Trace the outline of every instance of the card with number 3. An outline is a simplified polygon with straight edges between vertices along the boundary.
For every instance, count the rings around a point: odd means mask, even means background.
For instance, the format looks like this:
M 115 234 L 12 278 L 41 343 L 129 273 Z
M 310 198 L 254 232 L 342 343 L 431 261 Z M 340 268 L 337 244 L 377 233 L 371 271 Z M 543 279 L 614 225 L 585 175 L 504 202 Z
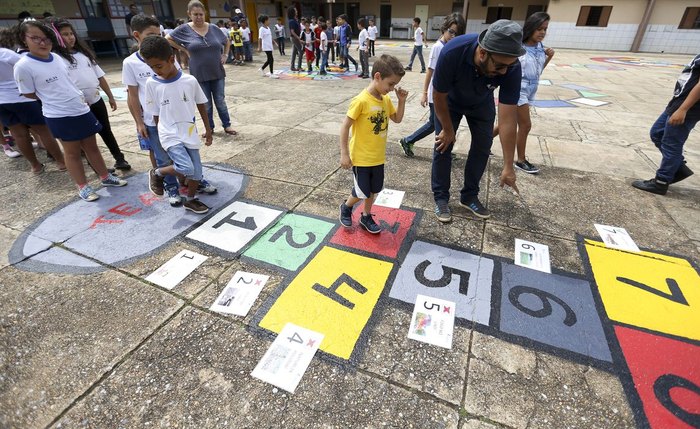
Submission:
M 455 310 L 456 308 L 455 303 L 422 295 L 417 295 L 408 335 L 408 338 L 434 345 L 446 348 L 451 349 L 454 325 Z

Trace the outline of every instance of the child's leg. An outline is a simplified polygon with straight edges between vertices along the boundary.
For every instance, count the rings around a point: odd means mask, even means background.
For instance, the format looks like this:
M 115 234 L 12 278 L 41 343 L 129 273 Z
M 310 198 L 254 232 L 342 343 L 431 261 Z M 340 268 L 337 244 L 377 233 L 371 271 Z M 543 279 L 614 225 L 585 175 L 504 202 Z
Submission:
M 65 163 L 71 177 L 78 187 L 81 188 L 87 184 L 87 181 L 84 169 L 81 153 L 81 141 L 61 141 L 65 152 Z
M 27 160 L 30 163 L 32 172 L 40 172 L 43 166 L 37 159 L 32 145 L 29 138 L 29 132 L 27 126 L 23 124 L 16 124 L 8 127 L 11 134 L 19 151 Z
M 531 129 L 531 122 L 529 110 L 529 104 L 525 104 L 517 107 L 517 124 L 518 126 L 516 138 L 517 158 L 517 162 L 523 162 L 526 158 L 525 154 L 528 135 Z
M 109 119 L 107 108 L 103 100 L 100 98 L 95 104 L 90 105 L 90 109 L 97 119 L 102 125 L 102 129 L 99 134 L 108 148 L 115 161 L 119 162 L 125 159 L 123 154 L 120 149 L 115 137 L 112 132 Z
M 156 158 L 154 152 L 152 148 L 150 151 L 149 149 L 149 158 L 151 162 L 152 168 L 156 168 L 157 166 Z
M 97 146 L 95 134 L 91 136 L 80 140 L 80 146 L 92 167 L 101 179 L 108 177 L 108 171 L 103 157 Z
M 346 199 L 345 204 L 348 207 L 352 207 L 360 201 L 361 199 L 352 195 Z
M 38 141 L 47 151 L 55 161 L 59 169 L 63 169 L 67 167 L 64 161 L 64 157 L 58 143 L 49 130 L 48 126 L 44 125 L 31 125 L 30 132 L 33 130 L 35 134 L 39 137 Z
M 373 205 L 373 203 L 376 197 L 376 193 L 372 193 L 369 198 L 364 199 L 363 214 L 368 215 L 366 214 L 371 214 L 371 210 Z
M 192 173 L 189 177 L 188 184 L 188 194 L 187 199 L 190 200 L 195 198 L 200 182 L 202 179 L 202 166 L 201 161 L 200 154 L 198 149 L 193 149 L 185 148 L 187 154 L 191 163 L 192 167 Z
M 418 51 L 418 55 L 421 65 L 422 72 L 426 70 L 424 58 L 422 52 L 423 45 L 420 46 L 416 47 Z

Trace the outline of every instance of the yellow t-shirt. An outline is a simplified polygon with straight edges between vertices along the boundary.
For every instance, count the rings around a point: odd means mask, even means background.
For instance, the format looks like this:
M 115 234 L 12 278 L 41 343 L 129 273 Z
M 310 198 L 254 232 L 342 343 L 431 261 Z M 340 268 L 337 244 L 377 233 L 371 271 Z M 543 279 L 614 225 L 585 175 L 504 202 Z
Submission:
M 366 89 L 352 99 L 347 115 L 355 121 L 351 131 L 349 146 L 350 158 L 354 166 L 361 166 L 365 167 L 381 165 L 385 163 L 386 147 L 389 118 L 396 110 L 389 96 L 385 94 L 380 101 L 372 95 Z
M 240 29 L 236 30 L 232 29 L 231 31 L 230 29 L 230 35 L 232 42 L 233 46 L 238 47 L 242 47 L 243 45 L 242 33 Z

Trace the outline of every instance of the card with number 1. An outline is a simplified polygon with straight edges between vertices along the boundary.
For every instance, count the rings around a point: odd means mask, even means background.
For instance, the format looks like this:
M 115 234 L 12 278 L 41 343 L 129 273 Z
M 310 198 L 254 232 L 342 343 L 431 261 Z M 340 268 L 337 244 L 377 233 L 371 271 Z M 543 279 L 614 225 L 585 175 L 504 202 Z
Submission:
M 408 335 L 408 338 L 446 348 L 451 349 L 453 333 L 455 312 L 456 308 L 455 303 L 422 295 L 417 295 Z
M 164 288 L 170 290 L 176 286 L 209 257 L 195 253 L 188 250 L 183 250 L 160 267 L 146 278 L 146 280 Z

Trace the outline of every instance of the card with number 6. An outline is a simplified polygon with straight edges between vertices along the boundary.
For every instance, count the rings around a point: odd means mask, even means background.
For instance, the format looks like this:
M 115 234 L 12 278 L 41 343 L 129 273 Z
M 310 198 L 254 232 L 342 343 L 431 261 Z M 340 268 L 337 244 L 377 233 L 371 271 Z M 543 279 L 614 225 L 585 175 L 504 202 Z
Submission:
M 451 349 L 454 325 L 454 320 L 456 307 L 454 302 L 447 301 L 422 295 L 417 295 L 408 335 L 408 338 L 446 348 Z
M 237 271 L 224 289 L 211 306 L 210 310 L 222 313 L 242 316 L 246 316 L 268 280 L 269 276 L 260 274 Z

